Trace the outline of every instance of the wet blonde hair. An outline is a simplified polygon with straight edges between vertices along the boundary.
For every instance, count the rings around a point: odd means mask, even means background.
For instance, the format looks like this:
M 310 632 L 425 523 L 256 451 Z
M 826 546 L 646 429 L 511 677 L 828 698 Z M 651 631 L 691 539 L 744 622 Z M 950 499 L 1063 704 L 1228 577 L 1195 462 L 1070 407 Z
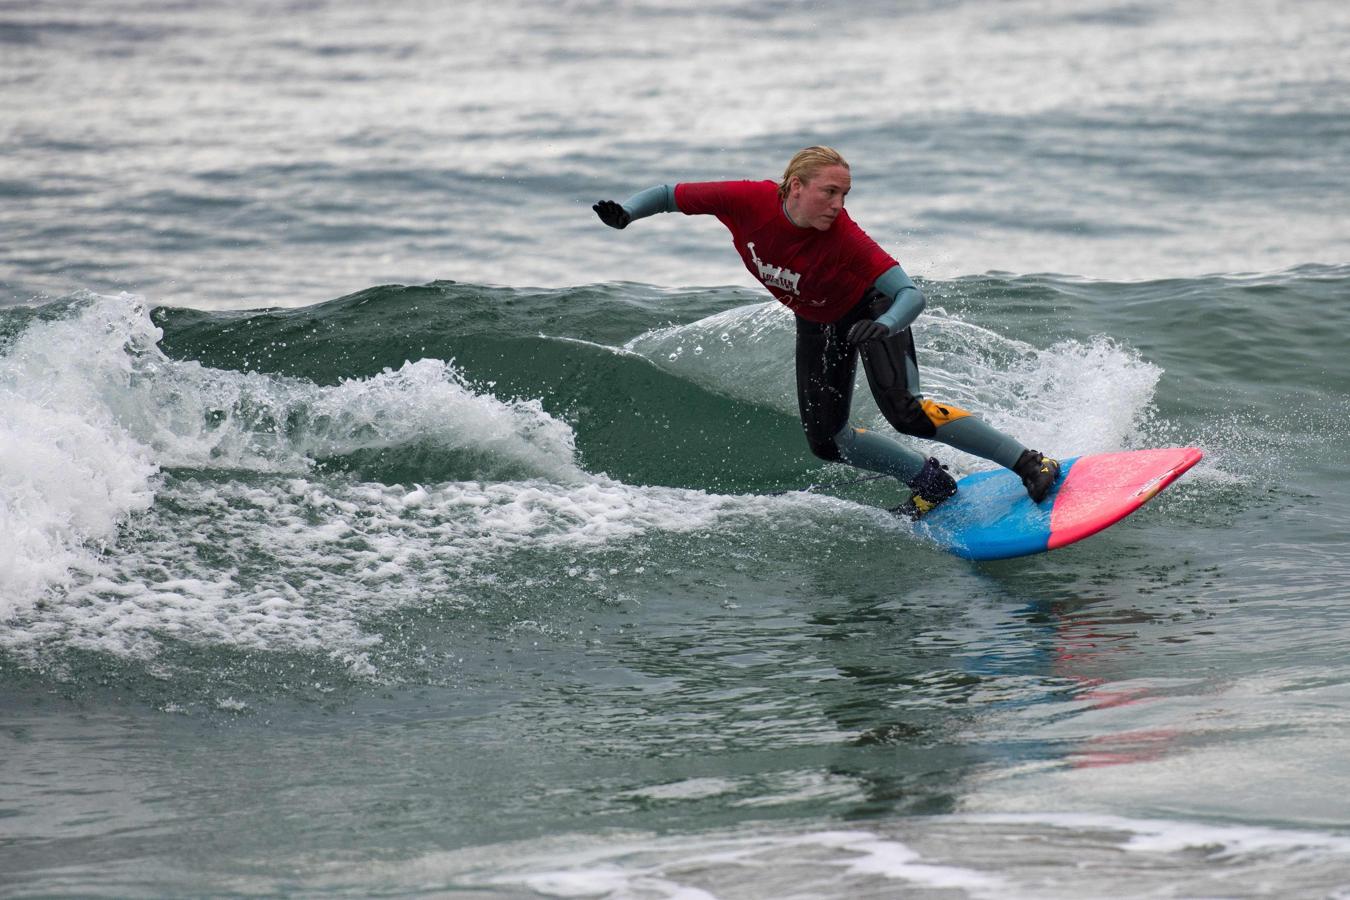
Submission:
M 822 169 L 833 166 L 840 166 L 849 170 L 849 165 L 839 152 L 827 146 L 811 146 L 798 151 L 788 163 L 778 187 L 778 194 L 781 199 L 786 200 L 791 179 L 795 176 L 805 183 L 815 177 Z

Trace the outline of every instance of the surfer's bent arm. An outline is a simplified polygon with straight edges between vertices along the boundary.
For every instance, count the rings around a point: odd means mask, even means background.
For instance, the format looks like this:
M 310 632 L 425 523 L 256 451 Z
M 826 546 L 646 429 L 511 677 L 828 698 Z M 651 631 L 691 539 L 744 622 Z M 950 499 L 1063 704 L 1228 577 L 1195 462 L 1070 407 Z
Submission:
M 925 308 L 925 298 L 898 263 L 879 276 L 874 284 L 875 290 L 892 299 L 892 304 L 884 313 L 876 318 L 876 322 L 885 326 L 891 334 L 897 334 L 909 326 Z

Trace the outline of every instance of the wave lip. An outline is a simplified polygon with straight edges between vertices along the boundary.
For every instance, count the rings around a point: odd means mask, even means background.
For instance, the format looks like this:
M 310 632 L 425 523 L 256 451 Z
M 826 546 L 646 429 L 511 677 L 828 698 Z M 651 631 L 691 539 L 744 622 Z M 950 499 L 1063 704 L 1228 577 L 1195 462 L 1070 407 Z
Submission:
M 143 423 L 142 436 L 154 445 L 161 463 L 168 467 L 247 470 L 298 473 L 310 470 L 317 461 L 361 452 L 420 446 L 466 454 L 479 460 L 480 475 L 504 466 L 554 478 L 575 479 L 583 476 L 575 461 L 575 438 L 569 426 L 547 414 L 537 400 L 501 401 L 490 393 L 476 391 L 451 363 L 423 358 L 366 378 L 348 379 L 328 387 L 302 379 L 210 369 L 193 362 L 164 362 L 164 381 L 143 406 L 151 415 Z

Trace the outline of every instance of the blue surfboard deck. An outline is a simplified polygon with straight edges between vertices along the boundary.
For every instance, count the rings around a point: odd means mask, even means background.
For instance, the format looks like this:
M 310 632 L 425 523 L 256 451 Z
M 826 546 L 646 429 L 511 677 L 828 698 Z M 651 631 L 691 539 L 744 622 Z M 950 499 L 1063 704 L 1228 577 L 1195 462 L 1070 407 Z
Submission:
M 915 523 L 915 531 L 957 556 L 974 560 L 991 560 L 1030 555 L 1074 543 L 1107 528 L 1143 505 L 1202 458 L 1202 452 L 1195 448 L 1168 448 L 1087 455 L 1062 460 L 1060 476 L 1048 497 L 1038 505 L 1031 502 L 1018 476 L 1006 469 L 973 473 L 959 480 L 957 494 Z

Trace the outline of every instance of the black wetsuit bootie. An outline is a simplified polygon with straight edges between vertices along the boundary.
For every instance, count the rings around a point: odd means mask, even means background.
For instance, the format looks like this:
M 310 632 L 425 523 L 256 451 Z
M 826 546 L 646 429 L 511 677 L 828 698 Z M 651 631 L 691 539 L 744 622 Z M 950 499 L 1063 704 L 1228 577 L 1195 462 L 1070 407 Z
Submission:
M 957 492 L 957 482 L 946 472 L 946 467 L 935 458 L 929 458 L 918 474 L 906 484 L 913 493 L 905 503 L 893 509 L 895 513 L 914 519 L 921 517 Z
M 1038 451 L 1025 449 L 1012 467 L 1012 471 L 1020 477 L 1029 496 L 1034 503 L 1039 503 L 1044 500 L 1059 477 L 1060 467 L 1058 461 L 1044 456 Z

